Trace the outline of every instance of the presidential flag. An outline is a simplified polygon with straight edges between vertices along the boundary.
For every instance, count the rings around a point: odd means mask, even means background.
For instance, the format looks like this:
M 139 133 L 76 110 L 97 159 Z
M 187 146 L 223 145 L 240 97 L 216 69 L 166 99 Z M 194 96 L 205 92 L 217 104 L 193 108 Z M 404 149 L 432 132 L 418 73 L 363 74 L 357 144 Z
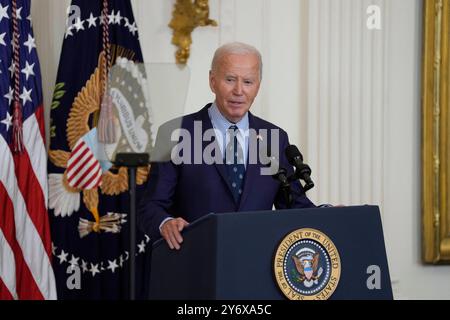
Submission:
M 112 125 L 116 119 L 112 112 L 114 106 L 108 96 L 108 87 L 123 88 L 131 105 L 142 107 L 141 118 L 144 130 L 149 127 L 150 120 L 145 90 L 138 90 L 145 81 L 146 76 L 141 64 L 142 56 L 136 24 L 129 0 L 73 0 L 70 7 L 53 98 L 50 125 L 51 139 L 49 155 L 49 202 L 52 230 L 54 267 L 57 283 L 58 297 L 62 299 L 115 299 L 128 298 L 129 235 L 129 217 L 128 173 L 126 168 L 113 166 L 105 155 L 100 142 L 114 142 L 118 149 L 127 144 L 124 137 L 116 141 L 117 136 Z M 149 276 L 150 238 L 138 232 L 136 247 L 137 288 L 136 297 L 145 299 Z M 137 182 L 141 189 L 147 179 L 148 171 L 147 167 L 138 169 Z M 112 79 L 112 69 L 117 71 Z
M 47 176 L 47 159 L 45 143 L 44 117 L 40 70 L 30 15 L 30 0 L 0 0 L 0 299 L 56 299 L 55 279 L 51 263 L 51 244 L 47 204 L 48 193 Z

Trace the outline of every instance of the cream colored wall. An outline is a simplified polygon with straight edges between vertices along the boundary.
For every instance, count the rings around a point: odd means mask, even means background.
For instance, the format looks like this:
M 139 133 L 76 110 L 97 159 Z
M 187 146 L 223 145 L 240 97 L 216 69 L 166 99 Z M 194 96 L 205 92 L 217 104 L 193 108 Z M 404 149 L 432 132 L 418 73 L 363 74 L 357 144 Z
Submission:
M 391 25 L 391 31 L 389 37 L 389 49 L 387 53 L 389 60 L 388 71 L 389 87 L 386 99 L 388 116 L 385 135 L 387 136 L 383 154 L 385 163 L 384 204 L 384 217 L 385 231 L 391 268 L 397 282 L 396 287 L 398 296 L 402 298 L 443 299 L 450 299 L 450 266 L 425 266 L 420 263 L 421 231 L 420 217 L 421 213 L 421 96 L 422 0 L 395 0 L 390 2 L 390 13 L 388 18 Z
M 421 128 L 420 124 L 421 112 L 420 103 L 422 0 L 302 0 L 302 20 L 306 21 L 301 28 L 302 60 L 307 67 L 299 86 L 303 97 L 301 114 L 306 116 L 307 121 L 301 124 L 306 127 L 305 156 L 315 172 L 314 177 L 318 185 L 308 195 L 318 203 L 327 202 L 349 204 L 376 204 L 380 206 L 394 295 L 398 299 L 450 299 L 450 266 L 424 266 L 420 261 L 421 236 L 420 219 Z M 381 13 L 381 30 L 370 30 L 366 27 L 367 15 L 366 10 L 369 5 L 378 5 Z
M 374 136 L 385 135 L 376 148 L 364 146 L 383 162 L 382 177 L 376 184 L 381 191 L 373 193 L 367 188 L 368 196 L 382 207 L 385 237 L 395 296 L 399 298 L 450 299 L 450 266 L 423 266 L 420 262 L 420 90 L 421 0 L 387 0 L 388 5 L 383 13 L 384 28 L 388 28 L 384 40 L 385 89 L 381 98 L 385 114 L 381 126 L 375 126 Z M 264 61 L 264 71 L 262 88 L 253 108 L 255 113 L 285 128 L 290 134 L 291 142 L 299 145 L 313 169 L 333 165 L 334 155 L 327 146 L 322 158 L 315 158 L 313 152 L 318 147 L 311 138 L 315 133 L 328 130 L 327 124 L 320 121 L 316 124 L 309 121 L 314 104 L 310 97 L 311 80 L 315 77 L 313 64 L 321 61 L 311 61 L 311 13 L 309 0 L 210 0 L 211 17 L 219 22 L 220 28 L 207 27 L 196 30 L 193 35 L 194 44 L 189 62 L 190 79 L 186 101 L 183 107 L 186 112 L 193 112 L 212 99 L 207 80 L 210 60 L 215 48 L 222 43 L 234 40 L 249 42 L 261 50 Z M 65 13 L 69 0 L 32 0 L 32 12 L 35 34 L 42 70 L 45 106 L 49 106 L 55 80 L 64 31 Z M 170 44 L 171 33 L 167 25 L 170 20 L 174 0 L 133 0 L 145 63 L 173 63 L 174 47 Z M 333 171 L 321 176 L 319 187 L 327 190 L 322 196 L 341 203 L 354 203 L 335 190 L 336 178 Z M 331 0 L 310 0 L 320 2 L 322 6 L 331 5 Z M 323 200 L 318 193 L 311 193 L 314 200 Z M 339 5 L 349 5 L 351 0 L 339 0 Z
M 196 29 L 192 36 L 194 44 L 188 64 L 190 79 L 186 100 L 183 107 L 185 113 L 194 112 L 213 99 L 208 82 L 208 74 L 211 58 L 216 47 L 223 43 L 235 40 L 247 42 L 256 46 L 263 52 L 264 78 L 261 89 L 252 109 L 255 114 L 265 117 L 269 116 L 271 120 L 288 130 L 293 143 L 299 143 L 302 138 L 300 125 L 290 119 L 301 119 L 299 104 L 300 97 L 298 88 L 300 64 L 298 58 L 301 54 L 300 49 L 299 32 L 300 2 L 295 0 L 274 1 L 248 0 L 244 1 L 232 0 L 221 1 L 213 0 L 210 4 L 210 16 L 220 23 L 220 28 L 208 27 Z M 65 11 L 71 0 L 32 0 L 32 10 L 36 40 L 40 57 L 43 77 L 44 99 L 45 105 L 49 105 L 56 75 L 64 31 Z M 145 62 L 153 64 L 160 63 L 174 63 L 175 48 L 171 43 L 171 30 L 167 25 L 170 21 L 174 0 L 132 0 L 135 16 L 138 24 L 141 44 Z M 286 34 L 286 38 L 278 36 Z

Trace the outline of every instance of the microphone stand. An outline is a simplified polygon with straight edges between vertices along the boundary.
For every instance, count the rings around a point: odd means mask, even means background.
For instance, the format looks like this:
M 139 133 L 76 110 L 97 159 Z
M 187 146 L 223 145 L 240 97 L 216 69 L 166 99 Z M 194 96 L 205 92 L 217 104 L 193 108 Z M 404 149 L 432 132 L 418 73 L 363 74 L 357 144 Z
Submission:
M 279 170 L 273 177 L 280 182 L 281 188 L 283 191 L 284 198 L 288 209 L 292 208 L 293 198 L 292 196 L 291 183 L 287 177 L 286 175 L 287 171 L 283 168 L 280 168 Z
M 292 183 L 293 181 L 301 179 L 301 180 L 305 181 L 305 185 L 303 186 L 302 186 L 305 193 L 314 187 L 314 183 L 310 178 L 311 171 L 310 167 L 306 164 L 302 164 L 299 168 L 296 168 L 295 173 L 288 178 L 289 183 Z
M 278 172 L 272 177 L 280 182 L 280 186 L 283 192 L 284 198 L 286 203 L 287 209 L 291 209 L 294 200 L 293 195 L 295 195 L 298 197 L 302 196 L 302 194 L 296 191 L 291 189 L 291 183 L 295 181 L 300 179 L 305 181 L 305 185 L 302 187 L 305 193 L 314 187 L 314 184 L 311 179 L 305 179 L 305 173 L 309 175 L 312 172 L 308 165 L 303 164 L 299 171 L 298 168 L 291 176 L 287 177 L 287 172 L 284 168 L 280 168 Z
M 129 219 L 129 259 L 130 257 L 129 266 L 129 300 L 135 300 L 136 288 L 136 266 L 135 262 L 136 256 L 136 176 L 137 168 L 139 167 L 148 165 L 149 161 L 149 153 L 118 153 L 116 155 L 114 164 L 117 166 L 128 167 L 129 183 L 130 206 Z

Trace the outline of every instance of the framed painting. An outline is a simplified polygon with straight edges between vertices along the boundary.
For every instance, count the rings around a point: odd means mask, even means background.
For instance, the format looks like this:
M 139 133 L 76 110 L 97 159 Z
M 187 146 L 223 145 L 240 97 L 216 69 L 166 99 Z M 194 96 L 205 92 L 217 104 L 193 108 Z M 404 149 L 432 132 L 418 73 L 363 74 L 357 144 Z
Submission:
M 422 259 L 424 263 L 443 264 L 450 264 L 450 207 L 449 203 L 450 193 L 449 165 L 450 161 L 449 116 L 450 103 L 449 94 L 450 54 L 449 50 L 450 30 L 449 26 L 450 18 L 450 0 L 424 0 L 423 4 L 424 20 L 422 94 Z

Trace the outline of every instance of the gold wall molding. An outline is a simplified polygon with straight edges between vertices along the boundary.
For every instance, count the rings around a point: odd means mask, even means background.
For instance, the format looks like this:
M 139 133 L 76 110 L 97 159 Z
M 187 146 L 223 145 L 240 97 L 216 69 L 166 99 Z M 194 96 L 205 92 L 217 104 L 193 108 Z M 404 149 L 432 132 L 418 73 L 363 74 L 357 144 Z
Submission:
M 209 5 L 208 0 L 177 0 L 174 6 L 174 9 L 172 15 L 172 19 L 169 24 L 169 27 L 173 29 L 172 43 L 178 47 L 178 48 L 175 54 L 176 60 L 178 64 L 186 64 L 190 54 L 190 49 L 192 42 L 191 34 L 195 28 L 205 26 L 217 26 L 217 22 L 209 18 Z
M 450 180 L 448 176 L 448 164 L 450 160 L 449 130 L 450 126 L 448 114 L 449 110 L 449 88 L 450 84 L 449 77 L 450 66 L 449 51 L 450 30 L 449 26 L 450 16 L 450 0 L 424 0 L 424 24 L 422 102 L 422 161 L 423 165 L 422 172 L 422 258 L 424 262 L 438 264 L 450 264 L 450 210 L 448 200 L 450 196 Z

